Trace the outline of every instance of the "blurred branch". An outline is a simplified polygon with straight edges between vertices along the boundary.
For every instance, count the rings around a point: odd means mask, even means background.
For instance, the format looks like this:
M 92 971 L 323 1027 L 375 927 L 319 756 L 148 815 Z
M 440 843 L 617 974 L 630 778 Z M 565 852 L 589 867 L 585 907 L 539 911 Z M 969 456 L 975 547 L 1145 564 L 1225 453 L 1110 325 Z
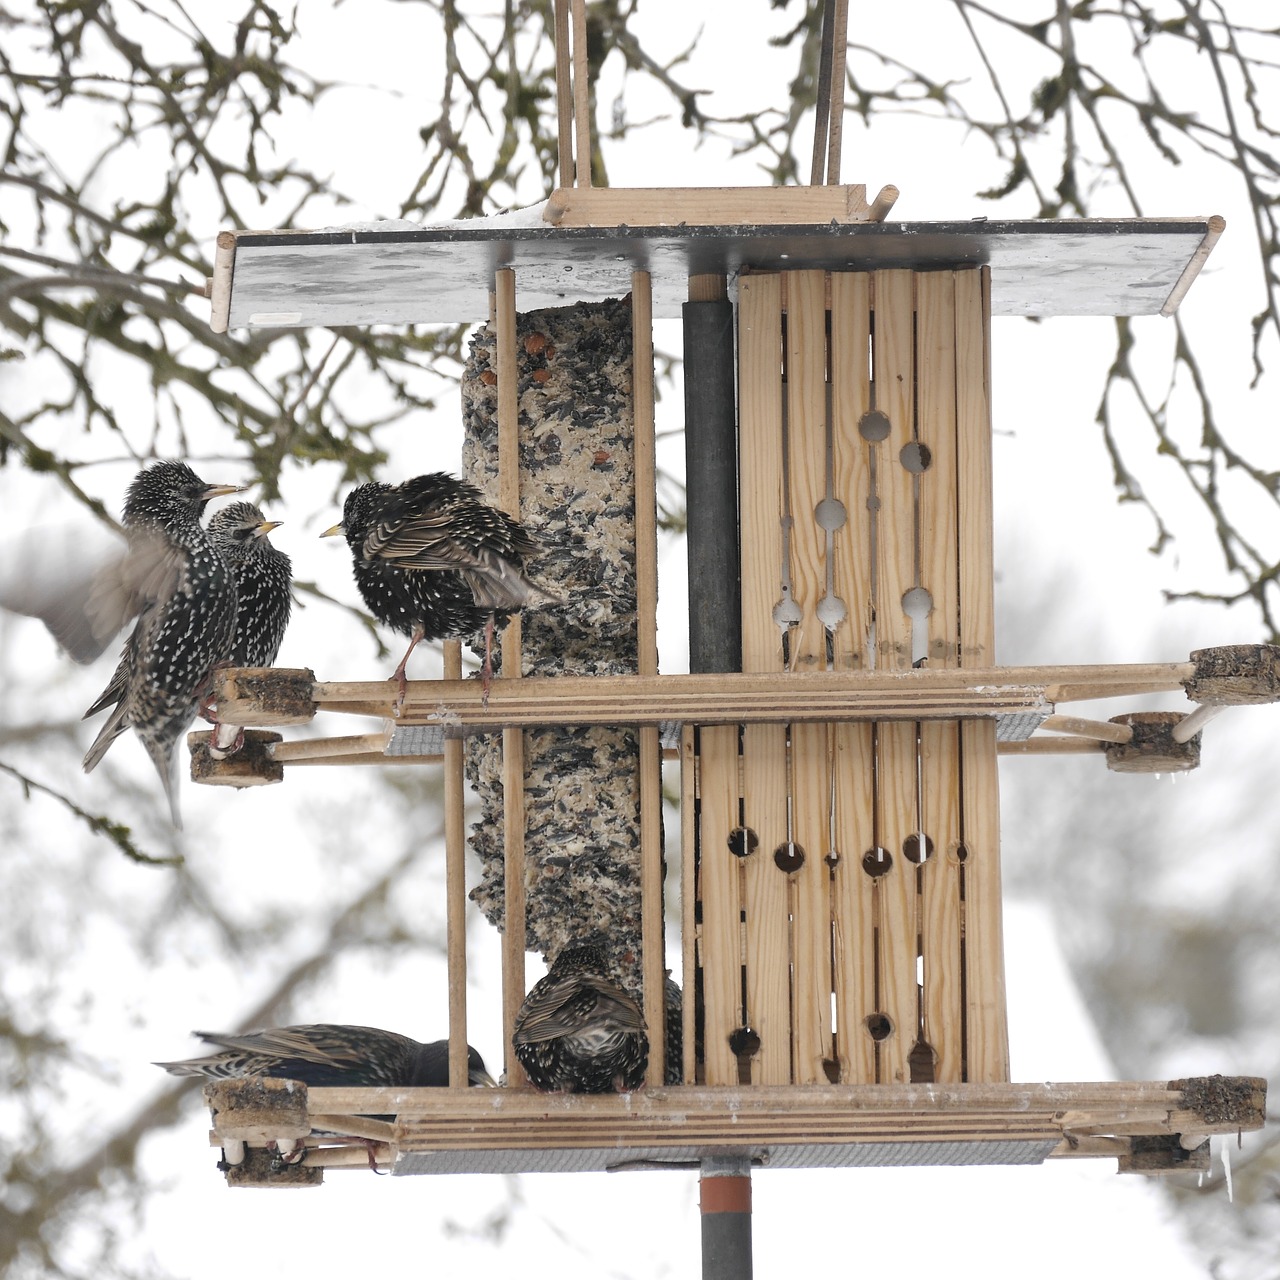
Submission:
M 9 764 L 0 761 L 0 773 L 6 774 L 19 783 L 28 799 L 33 792 L 43 794 L 57 801 L 84 823 L 93 834 L 106 838 L 131 860 L 144 865 L 157 866 L 174 866 L 182 862 L 181 857 L 160 857 L 147 854 L 134 843 L 130 828 L 103 815 L 91 814 L 65 794 L 35 780 Z

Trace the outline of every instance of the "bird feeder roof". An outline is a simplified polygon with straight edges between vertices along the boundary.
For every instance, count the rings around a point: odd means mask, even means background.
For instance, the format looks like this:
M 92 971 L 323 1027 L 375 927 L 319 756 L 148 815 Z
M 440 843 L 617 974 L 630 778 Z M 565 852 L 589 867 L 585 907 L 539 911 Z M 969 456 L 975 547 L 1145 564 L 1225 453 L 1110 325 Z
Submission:
M 485 315 L 495 270 L 515 268 L 523 311 L 625 295 L 635 269 L 652 273 L 654 315 L 676 318 L 687 296 L 689 275 L 806 269 L 861 271 L 900 267 L 918 270 L 990 266 L 993 315 L 1058 316 L 1169 314 L 1176 307 L 1225 225 L 1221 217 L 951 222 L 829 222 L 814 224 L 553 226 L 522 213 L 422 227 L 399 221 L 313 231 L 223 232 L 211 288 L 214 329 L 469 322 Z

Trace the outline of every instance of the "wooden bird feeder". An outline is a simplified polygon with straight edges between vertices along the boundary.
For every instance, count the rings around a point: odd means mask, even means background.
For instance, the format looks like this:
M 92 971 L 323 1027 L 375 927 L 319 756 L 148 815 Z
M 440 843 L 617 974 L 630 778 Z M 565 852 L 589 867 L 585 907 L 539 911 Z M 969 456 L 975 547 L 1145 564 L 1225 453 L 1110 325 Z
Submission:
M 1061 1085 L 1009 1082 L 997 789 L 1001 754 L 1093 750 L 1118 770 L 1186 768 L 1208 708 L 1278 698 L 1276 649 L 1246 646 L 1152 664 L 1000 668 L 995 661 L 990 352 L 992 316 L 1171 314 L 1223 229 L 1222 218 L 892 224 L 892 188 L 869 201 L 863 188 L 593 191 L 567 171 L 540 220 L 504 217 L 416 229 L 221 234 L 211 293 L 215 328 L 458 322 L 495 314 L 501 502 L 519 510 L 516 313 L 631 295 L 639 657 L 635 675 L 520 678 L 517 626 L 486 705 L 449 644 L 445 681 L 411 681 L 401 717 L 391 720 L 389 682 L 316 680 L 311 672 L 222 672 L 215 694 L 224 721 L 275 730 L 335 712 L 377 719 L 372 731 L 260 744 L 271 766 L 421 763 L 445 768 L 452 1079 L 466 1081 L 462 737 L 502 733 L 506 792 L 504 1001 L 507 1089 L 310 1089 L 309 1127 L 349 1136 L 311 1139 L 304 1167 L 386 1167 L 398 1174 L 668 1167 L 729 1151 L 768 1166 L 1033 1163 L 1052 1157 L 1117 1156 L 1122 1169 L 1151 1173 L 1208 1167 L 1208 1136 L 1261 1127 L 1266 1082 L 1251 1078 Z M 644 996 L 652 1048 L 647 1089 L 632 1096 L 546 1096 L 521 1085 L 509 1053 L 511 1022 L 524 996 L 522 728 L 549 725 L 631 726 L 638 732 Z M 736 331 L 737 465 L 740 655 L 731 669 L 662 676 L 657 668 L 651 323 L 732 305 Z M 660 761 L 664 734 L 681 772 L 683 1019 L 679 1085 L 665 1085 Z M 1099 721 L 1059 713 L 1061 703 L 1185 691 L 1201 708 Z M 232 1160 L 261 1146 L 262 1123 L 238 1126 L 220 1094 L 213 1137 Z M 201 760 L 204 781 L 236 763 Z

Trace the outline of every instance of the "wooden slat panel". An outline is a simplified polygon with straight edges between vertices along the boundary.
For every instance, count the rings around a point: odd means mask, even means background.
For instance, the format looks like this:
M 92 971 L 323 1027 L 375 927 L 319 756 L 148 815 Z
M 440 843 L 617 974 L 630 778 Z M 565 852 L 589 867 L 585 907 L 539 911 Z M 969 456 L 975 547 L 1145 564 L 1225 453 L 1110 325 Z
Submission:
M 781 634 L 772 617 L 782 583 L 782 417 L 783 411 L 781 279 L 776 276 L 758 276 L 742 281 L 739 306 L 742 617 L 743 671 L 779 671 L 782 666 Z M 782 1084 L 790 1079 L 789 929 L 786 879 L 773 862 L 773 849 L 786 838 L 785 729 L 780 725 L 747 727 L 743 737 L 743 800 L 745 825 L 756 833 L 760 843 L 745 863 L 747 930 L 747 1016 L 761 1036 L 761 1049 L 752 1063 L 753 1083 Z
M 734 726 L 702 729 L 699 735 L 699 899 L 702 905 L 701 952 L 705 1017 L 704 1049 L 707 1084 L 738 1084 L 737 1059 L 730 1049 L 729 1037 L 738 1026 L 741 1015 L 741 954 L 739 864 L 728 845 L 729 832 L 737 823 L 739 800 L 738 729 Z
M 968 855 L 963 869 L 965 884 L 966 986 L 968 1035 L 967 1064 L 968 1080 L 999 1082 L 1010 1078 L 1004 973 L 998 778 L 994 725 L 963 724 L 960 731 L 963 756 L 962 839 Z M 990 272 L 958 272 L 956 285 L 958 485 L 963 498 L 959 524 L 959 572 L 961 607 L 961 664 L 967 668 L 995 661 L 993 524 L 990 395 Z
M 831 276 L 831 342 L 833 454 L 836 494 L 846 506 L 847 524 L 836 536 L 836 590 L 848 609 L 845 623 L 833 633 L 834 665 L 837 671 L 857 671 L 875 663 L 869 648 L 874 606 L 870 549 L 871 445 L 860 436 L 859 423 L 870 407 L 870 275 L 840 272 Z M 835 838 L 839 857 L 832 880 L 835 1012 L 841 1079 L 847 1082 L 875 1083 L 876 1050 L 865 1021 L 876 1009 L 871 878 L 861 868 L 862 855 L 874 842 L 874 763 L 871 725 L 834 726 Z
M 877 447 L 876 492 L 879 502 L 876 545 L 876 667 L 901 671 L 911 667 L 911 624 L 902 607 L 902 597 L 915 584 L 917 563 L 915 486 L 899 455 L 913 441 L 915 404 L 914 317 L 914 275 L 911 271 L 895 270 L 874 273 L 874 364 L 876 405 L 889 417 L 890 435 Z M 877 798 L 881 836 L 894 861 L 891 872 L 879 878 L 881 953 L 881 1010 L 889 1016 L 894 1030 L 880 1045 L 880 1082 L 909 1081 L 908 1055 L 915 1040 L 917 1020 L 915 867 L 903 857 L 903 843 L 918 829 L 916 725 L 896 723 L 878 725 Z
M 960 655 L 957 508 L 969 495 L 957 494 L 955 273 L 933 272 L 920 275 L 917 281 L 918 435 L 930 452 L 931 465 L 919 476 L 922 584 L 932 596 L 927 653 L 929 665 L 956 666 Z M 921 724 L 923 831 L 933 841 L 933 855 L 921 870 L 923 900 L 922 939 L 927 1037 L 935 1053 L 935 1079 L 944 1083 L 963 1079 L 960 871 L 954 852 L 959 844 L 959 737 L 955 724 Z

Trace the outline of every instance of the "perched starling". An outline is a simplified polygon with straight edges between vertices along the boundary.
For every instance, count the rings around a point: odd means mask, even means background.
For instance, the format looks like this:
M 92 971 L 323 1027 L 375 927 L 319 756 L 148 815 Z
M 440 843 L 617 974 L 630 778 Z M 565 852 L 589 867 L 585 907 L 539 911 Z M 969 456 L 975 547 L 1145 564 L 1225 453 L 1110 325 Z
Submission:
M 230 565 L 235 583 L 237 600 L 234 635 L 226 659 L 237 667 L 269 667 L 274 663 L 291 614 L 291 559 L 272 545 L 268 536 L 280 523 L 266 520 L 257 505 L 239 501 L 219 510 L 211 518 L 207 527 L 208 536 Z M 237 750 L 243 739 L 243 730 L 237 726 L 218 725 L 209 753 L 220 759 Z
M 367 607 L 380 622 L 412 638 L 408 649 L 394 674 L 403 699 L 408 658 L 421 640 L 463 636 L 485 626 L 485 688 L 487 693 L 494 621 L 525 606 L 559 602 L 558 598 L 528 579 L 524 571 L 525 560 L 537 551 L 536 542 L 517 520 L 485 502 L 478 488 L 444 473 L 430 473 L 393 486 L 371 481 L 356 488 L 345 499 L 342 522 L 321 536 L 344 534 L 353 554 L 355 580 Z
M 257 1075 L 298 1080 L 312 1087 L 448 1087 L 448 1040 L 422 1043 L 405 1036 L 372 1027 L 331 1024 L 311 1024 L 276 1028 L 240 1035 L 205 1032 L 193 1033 L 221 1050 L 204 1057 L 155 1064 L 173 1075 L 230 1078 Z M 495 1086 L 478 1052 L 468 1045 L 468 1083 L 474 1086 Z
M 198 521 L 209 498 L 237 491 L 239 486 L 207 484 L 182 462 L 161 461 L 140 472 L 127 491 L 123 520 L 134 565 L 123 574 L 124 587 L 114 589 L 119 616 L 138 615 L 135 626 L 124 647 L 117 669 L 104 692 L 85 713 L 86 718 L 114 705 L 114 709 L 84 758 L 84 769 L 91 772 L 120 733 L 131 726 L 153 761 L 164 785 L 175 827 L 179 825 L 176 746 L 195 716 L 212 668 L 227 655 L 235 622 L 235 586 L 229 566 Z
M 643 1013 L 634 999 L 605 975 L 603 950 L 594 944 L 570 946 L 562 950 L 547 975 L 532 987 L 515 1020 L 513 1050 L 535 1087 L 544 1091 L 591 1093 L 626 1092 L 641 1086 L 648 1058 L 648 1041 Z

